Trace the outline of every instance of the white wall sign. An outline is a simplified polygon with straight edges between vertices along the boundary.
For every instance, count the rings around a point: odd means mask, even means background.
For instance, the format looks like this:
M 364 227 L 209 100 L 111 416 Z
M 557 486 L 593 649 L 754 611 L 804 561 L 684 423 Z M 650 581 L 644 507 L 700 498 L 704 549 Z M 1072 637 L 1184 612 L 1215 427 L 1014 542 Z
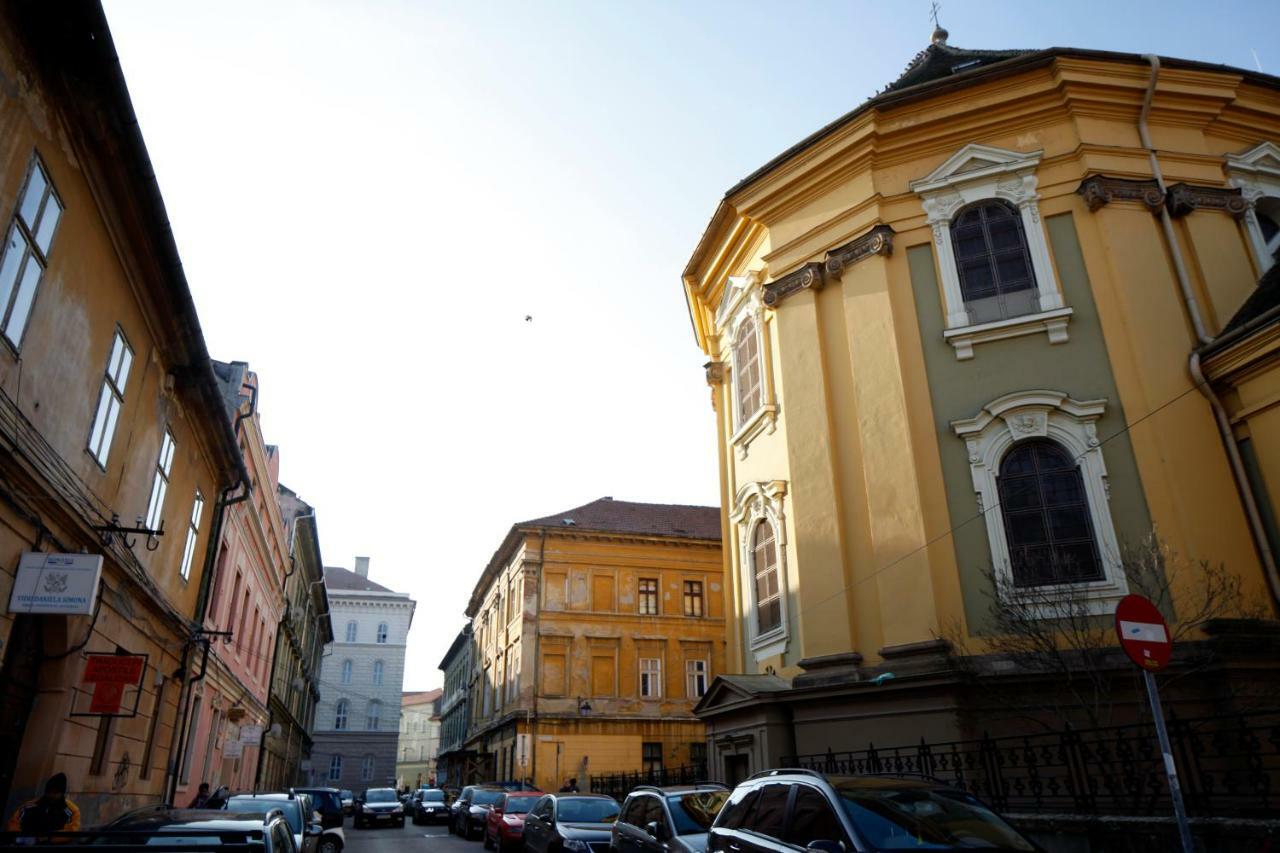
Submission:
M 28 552 L 22 554 L 9 603 L 9 613 L 91 615 L 98 593 L 103 563 L 102 555 Z
M 256 745 L 261 742 L 264 729 L 263 725 L 243 725 L 240 729 L 240 736 L 239 740 L 244 743 Z
M 222 754 L 223 758 L 240 758 L 243 754 L 243 742 L 236 740 L 229 740 L 224 744 Z

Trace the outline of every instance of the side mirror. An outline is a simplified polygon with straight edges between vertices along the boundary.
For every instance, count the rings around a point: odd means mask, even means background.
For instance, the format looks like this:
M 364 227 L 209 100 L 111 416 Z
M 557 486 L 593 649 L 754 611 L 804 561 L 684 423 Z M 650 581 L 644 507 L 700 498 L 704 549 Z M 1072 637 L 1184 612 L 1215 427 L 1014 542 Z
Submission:
M 845 845 L 840 841 L 821 839 L 810 841 L 806 849 L 818 853 L 845 853 Z
M 645 826 L 645 830 L 648 835 L 656 840 L 661 840 L 662 829 L 659 823 L 655 821 L 650 821 Z

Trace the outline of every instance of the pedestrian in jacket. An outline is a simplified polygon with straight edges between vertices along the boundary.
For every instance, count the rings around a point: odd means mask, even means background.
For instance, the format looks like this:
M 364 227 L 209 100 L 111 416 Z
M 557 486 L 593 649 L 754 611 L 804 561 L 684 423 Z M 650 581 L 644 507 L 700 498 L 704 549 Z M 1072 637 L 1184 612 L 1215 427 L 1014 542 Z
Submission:
M 67 777 L 62 773 L 55 773 L 46 783 L 43 796 L 29 801 L 18 807 L 10 818 L 7 827 L 8 831 L 40 836 L 60 832 L 76 832 L 80 830 L 80 811 L 73 801 L 66 797 Z

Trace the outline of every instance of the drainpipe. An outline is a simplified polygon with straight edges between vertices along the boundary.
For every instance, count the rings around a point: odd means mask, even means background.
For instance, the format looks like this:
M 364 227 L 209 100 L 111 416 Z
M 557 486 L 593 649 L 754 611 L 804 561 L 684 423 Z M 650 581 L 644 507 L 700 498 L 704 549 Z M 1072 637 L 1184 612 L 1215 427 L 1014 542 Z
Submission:
M 1179 286 L 1197 341 L 1189 359 L 1188 370 L 1193 381 L 1210 404 L 1244 510 L 1250 531 L 1274 604 L 1280 605 L 1280 571 L 1270 545 L 1231 426 L 1229 415 L 1202 370 L 1201 357 L 1203 350 L 1215 340 L 1207 331 L 1174 231 L 1171 216 L 1166 205 L 1162 205 L 1160 211 L 1162 229 L 1171 253 Z M 1147 53 L 1143 58 L 1151 65 L 1151 72 L 1138 123 L 1138 130 L 1142 144 L 1147 149 L 1153 175 L 1162 194 L 1168 192 L 1149 131 L 1148 120 L 1160 69 L 1159 57 Z

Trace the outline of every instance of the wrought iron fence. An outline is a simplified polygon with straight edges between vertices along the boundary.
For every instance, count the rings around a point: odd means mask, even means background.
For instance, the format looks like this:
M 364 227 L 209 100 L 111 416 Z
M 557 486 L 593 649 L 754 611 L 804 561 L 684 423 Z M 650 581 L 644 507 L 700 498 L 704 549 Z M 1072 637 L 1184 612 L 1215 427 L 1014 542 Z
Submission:
M 1093 729 L 1074 729 L 1024 736 L 983 737 L 975 740 L 880 748 L 868 743 L 867 749 L 783 757 L 782 765 L 816 770 L 831 775 L 894 774 L 931 777 L 975 794 L 1002 812 L 1150 815 L 1170 811 L 1165 765 L 1150 723 Z M 1273 817 L 1280 808 L 1280 710 L 1239 715 L 1181 720 L 1171 713 L 1168 723 L 1171 745 L 1188 811 L 1197 816 Z
M 590 776 L 590 792 L 608 794 L 620 801 L 637 786 L 642 785 L 666 786 L 697 783 L 708 780 L 706 763 L 696 763 L 678 767 L 594 776 Z

